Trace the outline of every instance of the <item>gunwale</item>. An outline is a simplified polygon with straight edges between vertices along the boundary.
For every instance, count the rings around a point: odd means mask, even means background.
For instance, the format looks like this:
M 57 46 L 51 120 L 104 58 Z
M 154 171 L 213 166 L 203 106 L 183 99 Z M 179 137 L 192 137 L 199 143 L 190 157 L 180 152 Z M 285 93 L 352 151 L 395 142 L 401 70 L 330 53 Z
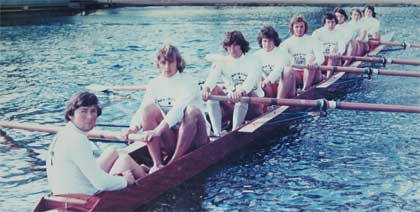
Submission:
M 231 153 L 253 143 L 257 142 L 258 138 L 274 132 L 276 128 L 289 126 L 291 122 L 285 122 L 274 125 L 267 125 L 270 123 L 289 118 L 294 115 L 283 115 L 290 112 L 302 111 L 313 109 L 312 108 L 280 106 L 275 109 L 260 116 L 236 130 L 232 131 L 216 140 L 189 153 L 181 157 L 180 159 L 158 171 L 151 174 L 139 180 L 137 184 L 118 191 L 105 191 L 93 196 L 79 194 L 46 196 L 42 198 L 34 208 L 33 211 L 42 211 L 54 209 L 63 209 L 67 208 L 70 211 L 131 211 L 151 201 L 161 194 L 190 178 L 196 175 L 205 169 L 223 159 Z M 337 89 L 336 82 L 344 79 L 353 77 L 359 75 L 348 73 L 341 72 L 335 73 L 333 77 L 313 87 L 296 98 L 301 99 L 309 99 L 326 98 L 327 94 Z M 141 158 L 147 153 L 147 149 L 144 143 L 136 142 L 137 146 L 131 146 L 128 150 L 130 154 L 136 161 L 141 162 Z M 369 55 L 376 55 L 385 47 L 382 45 L 367 54 Z M 394 33 L 389 33 L 383 36 L 383 40 L 391 40 Z M 349 66 L 355 67 L 360 66 L 362 62 L 356 61 Z

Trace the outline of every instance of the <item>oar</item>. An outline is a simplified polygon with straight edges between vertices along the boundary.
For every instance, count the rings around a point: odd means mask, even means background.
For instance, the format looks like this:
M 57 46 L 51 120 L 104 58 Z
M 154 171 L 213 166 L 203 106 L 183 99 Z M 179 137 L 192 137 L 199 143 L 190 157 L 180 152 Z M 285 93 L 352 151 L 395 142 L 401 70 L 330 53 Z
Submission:
M 15 129 L 18 129 L 30 131 L 34 131 L 52 133 L 56 133 L 63 127 L 61 126 L 44 125 L 32 123 L 26 123 L 7 121 L 0 121 L 0 127 Z M 92 139 L 98 139 L 112 141 L 126 142 L 127 141 L 121 139 L 120 136 L 121 132 L 119 131 L 115 131 L 95 130 L 95 129 L 88 132 L 88 137 Z M 144 140 L 141 134 L 130 134 L 128 139 L 135 141 L 142 141 Z
M 379 69 L 371 68 L 359 68 L 353 67 L 333 66 L 324 66 L 322 65 L 318 67 L 322 70 L 331 70 L 335 72 L 346 72 L 364 74 L 370 75 L 374 74 L 381 75 L 395 76 L 414 77 L 420 77 L 420 72 L 412 71 L 392 70 Z M 302 69 L 307 67 L 306 66 L 300 65 L 293 65 L 294 68 Z
M 144 91 L 146 90 L 146 86 L 141 85 L 137 86 L 107 86 L 95 84 L 91 84 L 91 85 L 86 86 L 86 90 L 87 89 L 94 91 L 102 92 L 113 91 Z
M 416 113 L 420 113 L 420 106 L 413 106 L 393 105 L 383 104 L 361 103 L 357 103 L 337 101 L 330 101 L 323 99 L 314 100 L 296 99 L 279 99 L 275 98 L 253 97 L 241 97 L 240 102 L 272 105 L 302 106 L 309 107 L 317 107 L 321 109 L 332 109 L 355 110 L 380 111 L 387 112 L 393 112 Z M 219 101 L 227 101 L 232 100 L 226 96 L 210 95 L 209 99 Z
M 369 40 L 369 42 L 375 44 L 379 45 L 394 46 L 400 46 L 404 48 L 404 49 L 412 47 L 410 48 L 420 48 L 420 45 L 418 44 L 409 44 L 409 43 L 404 41 L 400 43 L 396 42 L 389 42 L 373 40 Z
M 385 64 L 396 64 L 413 65 L 418 66 L 420 65 L 420 61 L 410 60 L 396 59 L 381 57 L 371 57 L 353 56 L 337 56 L 340 58 L 347 60 L 358 61 L 375 62 Z M 337 57 L 331 55 L 327 57 Z

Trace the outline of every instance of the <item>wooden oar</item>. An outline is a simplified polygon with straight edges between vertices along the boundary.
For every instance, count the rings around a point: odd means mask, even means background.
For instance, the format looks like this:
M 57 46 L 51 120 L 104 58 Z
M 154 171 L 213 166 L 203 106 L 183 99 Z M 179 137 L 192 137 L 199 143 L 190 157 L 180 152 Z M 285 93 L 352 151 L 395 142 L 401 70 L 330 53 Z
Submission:
M 416 113 L 420 113 L 420 106 L 414 106 L 392 105 L 383 104 L 361 103 L 357 103 L 337 101 L 330 101 L 323 99 L 314 100 L 294 99 L 279 99 L 275 98 L 253 97 L 241 97 L 241 102 L 250 103 L 273 105 L 301 106 L 310 107 L 317 107 L 321 109 L 332 109 L 355 110 L 380 111 L 387 112 L 393 112 Z M 232 100 L 226 96 L 210 95 L 209 99 L 219 101 L 227 101 Z
M 15 129 L 18 129 L 30 131 L 34 131 L 52 133 L 56 133 L 63 127 L 61 126 L 43 125 L 39 124 L 29 123 L 25 123 L 9 121 L 0 121 L 0 127 Z M 121 132 L 119 131 L 115 131 L 95 130 L 95 129 L 89 132 L 88 133 L 88 137 L 92 139 L 98 139 L 105 140 L 114 141 L 127 142 L 124 140 L 122 140 L 120 136 Z M 142 135 L 138 134 L 130 134 L 128 139 L 135 141 L 143 141 L 143 139 Z
M 396 59 L 381 57 L 371 57 L 353 56 L 338 56 L 338 57 L 346 60 L 359 61 L 373 62 L 385 64 L 396 64 L 413 65 L 418 66 L 420 65 L 420 61 L 410 60 Z M 331 55 L 327 57 L 337 57 Z
M 136 86 L 107 86 L 95 84 L 91 84 L 91 85 L 86 86 L 86 90 L 87 89 L 94 91 L 102 92 L 117 91 L 144 91 L 146 90 L 146 86 L 142 85 Z
M 414 77 L 420 77 L 420 72 L 412 71 L 392 70 L 379 69 L 371 68 L 359 68 L 353 67 L 333 66 L 324 66 L 322 65 L 318 67 L 322 70 L 331 70 L 335 72 L 346 72 L 364 74 L 370 75 L 374 74 L 381 75 L 395 76 Z M 306 68 L 306 66 L 300 65 L 293 65 L 294 68 L 302 69 Z
M 389 42 L 373 40 L 369 40 L 369 42 L 375 44 L 379 45 L 394 46 L 400 46 L 404 48 L 404 49 L 409 48 L 420 48 L 420 45 L 418 44 L 410 44 L 407 42 L 400 42 L 402 43 L 394 42 Z

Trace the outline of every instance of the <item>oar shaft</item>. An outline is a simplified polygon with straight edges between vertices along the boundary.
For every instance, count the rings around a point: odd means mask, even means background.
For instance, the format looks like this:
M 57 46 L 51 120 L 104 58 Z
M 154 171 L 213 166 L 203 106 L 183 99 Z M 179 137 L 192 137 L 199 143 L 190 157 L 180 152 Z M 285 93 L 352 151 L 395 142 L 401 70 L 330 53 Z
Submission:
M 6 121 L 0 121 L 0 127 L 15 129 L 20 129 L 22 130 L 33 131 L 51 133 L 56 133 L 63 127 L 59 126 L 43 125 L 40 124 L 28 123 L 12 122 Z M 125 142 L 127 141 L 121 139 L 121 132 L 117 131 L 94 130 L 90 130 L 92 131 L 88 132 L 88 137 L 92 139 L 99 139 L 103 140 L 116 141 Z M 131 140 L 138 141 L 142 141 L 144 140 L 142 135 L 136 134 L 131 134 L 127 137 Z
M 114 86 L 110 87 L 112 89 L 110 90 L 119 91 L 146 91 L 146 86 Z
M 394 112 L 415 113 L 420 113 L 420 107 L 418 106 L 412 106 L 394 105 L 374 104 L 366 103 L 362 103 L 342 102 L 336 102 L 337 107 L 338 109 L 349 110 L 364 110 L 373 111 Z
M 339 102 L 333 101 L 327 101 L 323 99 L 314 100 L 294 99 L 284 99 L 257 97 L 241 97 L 240 102 L 259 104 L 280 105 L 294 106 L 315 107 L 328 109 L 332 109 L 357 110 L 377 111 L 392 112 L 418 113 L 420 113 L 420 106 L 414 106 L 392 105 L 364 103 Z M 231 101 L 230 97 L 224 96 L 210 95 L 209 99 L 219 101 Z
M 420 65 L 420 61 L 409 60 L 397 59 L 387 58 L 375 57 L 371 57 L 353 56 L 339 56 L 343 59 L 348 60 L 360 61 L 371 62 L 383 63 L 394 64 L 414 65 L 418 66 Z M 332 57 L 334 56 L 330 56 L 328 57 Z
M 61 130 L 61 127 L 45 125 L 37 124 L 22 123 L 16 122 L 0 121 L 0 127 L 15 129 L 18 129 L 30 131 L 34 131 L 50 133 L 57 133 L 60 128 Z
M 363 74 L 374 74 L 383 75 L 394 76 L 415 77 L 420 77 L 420 72 L 412 71 L 391 70 L 380 69 L 364 68 L 349 67 L 337 66 L 320 66 L 318 67 L 322 70 L 331 70 L 337 72 L 345 72 Z M 306 66 L 300 65 L 293 65 L 294 68 L 298 68 L 301 69 L 306 68 Z
M 373 40 L 369 40 L 369 42 L 380 45 L 395 46 L 400 46 L 404 48 L 404 49 L 407 48 L 420 48 L 420 44 L 410 44 L 406 42 L 400 42 L 402 43 L 394 42 L 389 42 Z

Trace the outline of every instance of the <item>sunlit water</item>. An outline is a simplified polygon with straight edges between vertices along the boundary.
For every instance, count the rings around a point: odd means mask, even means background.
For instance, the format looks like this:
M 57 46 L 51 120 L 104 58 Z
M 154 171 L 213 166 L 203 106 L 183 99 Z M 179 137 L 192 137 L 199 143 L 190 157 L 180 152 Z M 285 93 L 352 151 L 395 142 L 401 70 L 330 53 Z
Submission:
M 327 117 L 306 119 L 292 129 L 287 136 L 276 138 L 270 137 L 259 142 L 265 144 L 236 153 L 200 175 L 168 192 L 147 206 L 143 210 L 195 211 L 199 210 L 222 211 L 301 211 L 420 211 L 420 115 L 376 112 L 330 111 Z M 124 8 L 100 11 L 84 16 L 62 17 L 27 25 L 1 27 L 0 56 L 0 119 L 48 124 L 62 124 L 64 103 L 76 92 L 85 90 L 85 86 L 94 83 L 106 85 L 142 85 L 157 74 L 153 61 L 158 47 L 164 42 L 170 42 L 179 47 L 188 64 L 186 71 L 202 81 L 206 77 L 210 64 L 203 59 L 207 53 L 222 53 L 221 42 L 226 31 L 241 30 L 251 43 L 252 52 L 258 49 L 256 38 L 259 28 L 264 24 L 271 24 L 279 31 L 282 38 L 287 37 L 289 19 L 295 14 L 304 14 L 310 22 L 310 32 L 319 27 L 321 14 L 332 8 L 312 7 L 150 7 L 146 8 Z M 44 163 L 46 150 L 52 138 L 50 134 L 3 129 L 8 134 L 0 138 L 0 211 L 29 211 L 41 196 L 48 193 Z M 418 79 L 379 76 L 365 81 L 351 93 L 341 98 L 346 101 L 413 105 L 420 105 L 420 85 Z M 394 40 L 420 43 L 419 9 L 412 7 L 396 8 L 377 8 L 378 16 L 382 23 L 382 33 L 396 31 Z M 129 93 L 109 94 L 97 93 L 104 107 L 104 114 L 99 118 L 98 123 L 127 124 L 141 101 L 142 93 Z M 404 51 L 388 51 L 383 54 L 388 57 L 420 60 L 420 49 L 412 49 Z M 390 65 L 386 68 L 420 71 L 416 66 Z

